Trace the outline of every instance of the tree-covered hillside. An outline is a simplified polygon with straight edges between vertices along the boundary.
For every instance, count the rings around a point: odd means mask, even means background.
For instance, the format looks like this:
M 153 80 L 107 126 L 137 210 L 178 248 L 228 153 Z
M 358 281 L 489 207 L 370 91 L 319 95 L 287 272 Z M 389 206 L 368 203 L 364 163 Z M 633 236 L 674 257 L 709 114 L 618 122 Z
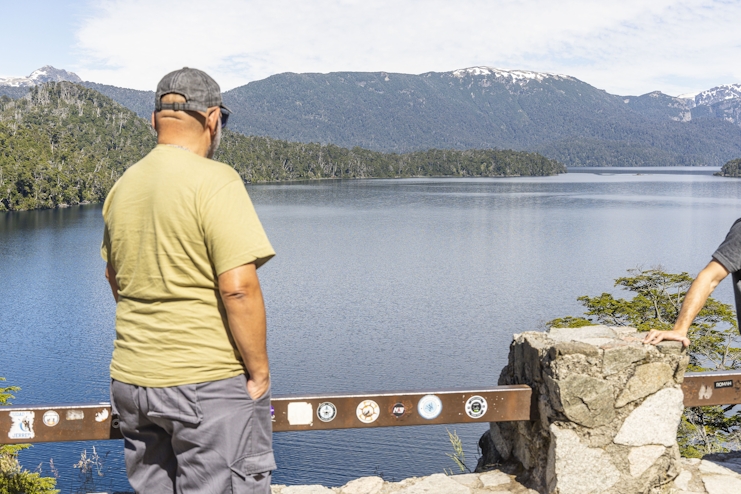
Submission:
M 86 81 L 79 84 L 99 92 L 105 95 L 127 108 L 133 111 L 139 116 L 147 120 L 149 120 L 154 108 L 155 96 L 155 91 L 146 91 L 123 88 L 115 86 L 100 84 Z
M 248 137 L 232 132 L 225 132 L 220 148 L 214 158 L 234 167 L 247 182 L 257 182 L 333 178 L 396 178 L 429 176 L 464 177 L 540 176 L 567 172 L 563 165 L 538 154 L 505 150 L 430 150 L 403 154 L 385 153 L 358 148 L 349 149 L 331 145 L 296 143 L 261 137 Z
M 0 211 L 46 208 L 102 201 L 117 178 L 129 167 L 155 146 L 155 136 L 148 122 L 97 91 L 66 82 L 37 85 L 23 98 L 15 100 L 0 96 Z M 407 177 L 414 176 L 488 176 L 547 175 L 566 172 L 563 165 L 538 154 L 498 150 L 447 151 L 435 150 L 400 155 L 383 153 L 356 148 L 347 149 L 332 145 L 294 143 L 261 137 L 248 137 L 226 130 L 216 159 L 235 167 L 246 181 L 254 182 L 327 178 Z
M 0 210 L 26 210 L 101 201 L 125 168 L 151 149 L 155 141 L 150 126 L 132 112 L 99 93 L 68 82 L 42 84 L 33 88 L 26 96 L 18 100 L 0 99 Z
M 729 161 L 723 165 L 720 171 L 715 174 L 719 176 L 730 177 L 741 177 L 741 158 Z

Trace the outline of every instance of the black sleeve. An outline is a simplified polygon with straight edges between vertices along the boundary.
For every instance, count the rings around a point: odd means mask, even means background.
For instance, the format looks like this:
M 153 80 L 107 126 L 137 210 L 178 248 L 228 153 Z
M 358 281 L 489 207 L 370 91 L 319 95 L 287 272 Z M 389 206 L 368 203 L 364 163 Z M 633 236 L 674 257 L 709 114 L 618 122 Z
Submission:
M 726 268 L 729 272 L 733 273 L 741 270 L 741 218 L 735 222 L 724 240 L 713 254 L 712 257 Z

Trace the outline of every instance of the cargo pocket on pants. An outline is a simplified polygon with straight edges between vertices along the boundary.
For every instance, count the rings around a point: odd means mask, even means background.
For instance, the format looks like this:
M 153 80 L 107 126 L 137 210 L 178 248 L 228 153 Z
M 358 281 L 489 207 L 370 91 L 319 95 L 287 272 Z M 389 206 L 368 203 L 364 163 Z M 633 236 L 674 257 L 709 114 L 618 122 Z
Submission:
M 242 457 L 230 465 L 232 488 L 232 494 L 270 494 L 271 471 L 276 469 L 273 451 L 260 454 Z

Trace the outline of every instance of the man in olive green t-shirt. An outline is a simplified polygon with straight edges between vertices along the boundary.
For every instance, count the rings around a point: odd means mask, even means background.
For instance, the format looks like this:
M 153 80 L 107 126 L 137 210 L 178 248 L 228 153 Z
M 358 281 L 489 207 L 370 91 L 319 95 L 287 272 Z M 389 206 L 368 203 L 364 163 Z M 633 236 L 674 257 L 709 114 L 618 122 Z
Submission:
M 102 256 L 107 263 L 106 274 L 116 300 L 116 337 L 111 365 L 111 394 L 113 410 L 119 415 L 129 479 L 137 493 L 270 493 L 270 472 L 275 469 L 271 440 L 270 383 L 266 341 L 265 310 L 256 269 L 275 255 L 252 205 L 240 176 L 229 166 L 211 160 L 229 114 L 216 82 L 202 71 L 186 68 L 167 74 L 158 85 L 152 123 L 158 135 L 158 146 L 124 173 L 111 190 L 102 209 L 105 223 Z

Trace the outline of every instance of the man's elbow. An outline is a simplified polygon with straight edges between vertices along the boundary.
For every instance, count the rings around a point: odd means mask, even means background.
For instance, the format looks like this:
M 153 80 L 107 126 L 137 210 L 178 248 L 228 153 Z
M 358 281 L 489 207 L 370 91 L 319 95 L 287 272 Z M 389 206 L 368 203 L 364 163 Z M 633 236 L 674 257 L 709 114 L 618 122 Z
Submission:
M 713 260 L 698 274 L 697 281 L 707 285 L 713 290 L 728 276 L 729 272 L 722 264 L 715 260 Z
M 229 301 L 241 302 L 261 295 L 260 285 L 256 273 L 254 265 L 248 264 L 228 271 L 218 276 L 218 287 L 220 296 L 225 303 Z
M 241 302 L 251 297 L 251 290 L 244 288 L 237 288 L 233 289 L 227 289 L 229 290 L 220 289 L 220 295 L 222 299 L 225 303 L 232 302 Z
M 238 304 L 259 298 L 261 295 L 260 284 L 247 282 L 234 285 L 219 286 L 219 292 L 221 297 L 225 304 L 233 303 Z

